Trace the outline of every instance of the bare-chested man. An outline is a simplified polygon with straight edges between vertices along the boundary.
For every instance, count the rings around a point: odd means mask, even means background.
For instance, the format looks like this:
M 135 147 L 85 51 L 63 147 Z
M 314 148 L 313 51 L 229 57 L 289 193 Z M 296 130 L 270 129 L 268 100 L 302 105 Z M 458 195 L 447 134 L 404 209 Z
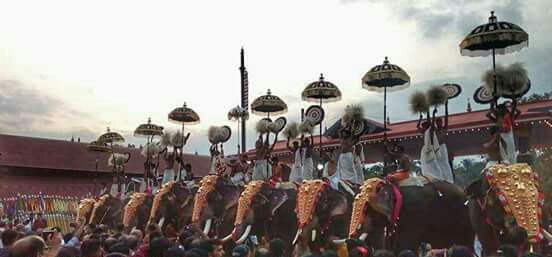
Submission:
M 501 159 L 508 162 L 512 164 L 516 162 L 516 157 L 515 155 L 516 149 L 513 132 L 513 125 L 515 121 L 521 113 L 517 108 L 517 101 L 513 100 L 513 102 L 510 107 L 509 104 L 505 103 L 500 104 L 496 106 L 491 106 L 491 110 L 487 113 L 487 117 L 496 124 L 501 140 L 500 139 L 499 144 L 501 155 Z
M 310 138 L 304 138 L 303 141 L 302 149 L 303 153 L 302 160 L 303 165 L 302 168 L 302 179 L 305 180 L 310 180 L 314 179 L 314 165 L 312 156 L 313 154 L 313 150 L 314 140 L 312 135 L 311 134 Z
M 268 167 L 268 160 L 277 140 L 278 134 L 275 135 L 274 143 L 270 147 L 269 140 L 270 137 L 268 132 L 267 134 L 266 139 L 263 143 L 263 134 L 260 134 L 255 146 L 256 150 L 256 158 L 254 171 L 252 176 L 252 180 L 260 180 L 267 181 L 271 178 L 270 170 Z
M 354 160 L 353 156 L 353 152 L 354 146 L 359 142 L 359 137 L 352 134 L 349 128 L 341 129 L 340 134 L 341 142 L 340 153 L 337 165 L 337 175 L 339 179 L 351 182 L 355 182 L 355 175 L 353 162 Z
M 295 140 L 295 142 L 294 140 L 291 146 L 290 143 L 290 138 L 288 138 L 287 143 L 287 147 L 291 152 L 294 157 L 294 161 L 290 175 L 290 176 L 289 180 L 292 182 L 299 183 L 303 181 L 302 172 L 303 164 L 302 160 L 302 156 L 299 142 Z

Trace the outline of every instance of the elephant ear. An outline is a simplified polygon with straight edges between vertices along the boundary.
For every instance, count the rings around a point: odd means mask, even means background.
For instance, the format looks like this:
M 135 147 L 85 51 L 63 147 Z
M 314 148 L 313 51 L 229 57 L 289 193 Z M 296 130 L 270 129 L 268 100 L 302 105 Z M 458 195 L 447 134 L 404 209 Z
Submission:
M 483 189 L 483 179 L 480 179 L 473 181 L 471 184 L 466 187 L 465 191 L 467 196 L 478 198 L 482 198 L 484 196 Z
M 332 206 L 329 208 L 331 208 L 330 217 L 332 217 L 346 214 L 348 207 L 348 200 L 347 196 L 343 193 L 339 191 L 331 191 L 331 189 L 327 189 L 325 193 L 330 194 L 329 200 L 330 200 Z
M 377 188 L 375 195 L 371 197 L 369 202 L 369 206 L 377 212 L 383 215 L 391 222 L 393 210 L 395 205 L 395 197 L 392 188 L 392 186 L 385 183 L 380 183 Z
M 288 194 L 286 191 L 280 190 L 271 190 L 269 201 L 270 201 L 271 214 L 273 217 L 278 210 L 289 198 Z

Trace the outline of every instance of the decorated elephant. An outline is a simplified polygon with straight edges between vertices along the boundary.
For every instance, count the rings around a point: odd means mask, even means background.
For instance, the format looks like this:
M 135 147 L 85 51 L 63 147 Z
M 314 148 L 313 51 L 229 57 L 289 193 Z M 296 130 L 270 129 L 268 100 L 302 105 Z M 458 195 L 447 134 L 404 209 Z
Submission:
M 255 235 L 258 239 L 267 241 L 274 238 L 279 238 L 287 243 L 288 253 L 292 253 L 292 241 L 297 229 L 297 219 L 295 214 L 296 198 L 296 192 L 294 188 L 286 189 L 281 189 L 271 188 L 267 182 L 259 181 L 253 181 L 246 185 L 239 199 L 236 217 L 234 223 L 234 230 L 226 239 L 232 238 L 238 244 L 242 244 L 251 235 Z
M 171 181 L 163 185 L 154 196 L 148 223 L 158 223 L 167 236 L 176 236 L 176 235 L 180 228 L 189 223 L 191 217 L 194 195 L 193 189 L 188 188 L 185 183 Z
M 469 209 L 472 225 L 478 236 L 483 248 L 483 255 L 488 255 L 496 251 L 500 244 L 512 244 L 522 247 L 527 243 L 535 250 L 539 250 L 544 237 L 548 240 L 552 238 L 546 230 L 548 223 L 543 206 L 544 197 L 540 190 L 537 176 L 527 164 L 504 165 L 496 164 L 484 170 L 483 178 L 471 184 L 466 191 L 470 196 Z M 527 233 L 529 242 L 520 242 L 524 236 L 519 237 L 524 229 Z
M 149 195 L 145 193 L 133 193 L 125 204 L 123 218 L 123 223 L 125 231 L 129 232 L 130 229 L 135 228 L 142 230 L 145 228 L 149 219 L 151 209 L 153 201 L 153 196 Z
M 79 203 L 77 212 L 76 223 L 81 226 L 86 225 L 89 223 L 96 201 L 92 198 L 85 198 L 87 199 L 82 199 Z
M 351 216 L 352 202 L 345 193 L 334 189 L 325 181 L 321 180 L 307 180 L 298 188 L 296 209 L 298 222 L 298 230 L 293 241 L 296 246 L 296 254 L 302 255 L 309 250 L 305 249 L 306 244 L 316 248 L 328 246 L 334 240 L 347 237 L 349 222 Z
M 401 187 L 378 178 L 373 178 L 365 181 L 354 201 L 349 233 L 349 237 L 362 240 L 377 249 L 386 247 L 398 253 L 403 250 L 416 250 L 422 242 L 430 243 L 434 248 L 446 248 L 455 244 L 473 247 L 474 234 L 471 228 L 467 205 L 467 198 L 462 190 L 455 185 L 445 182 L 433 182 L 427 183 L 423 186 L 414 185 Z
M 104 194 L 95 204 L 91 215 L 89 224 L 96 225 L 104 224 L 111 227 L 115 227 L 122 222 L 123 207 L 123 203 L 120 199 L 115 197 L 108 194 Z
M 234 227 L 233 223 L 235 219 L 238 206 L 238 202 L 242 188 L 234 185 L 222 177 L 215 175 L 210 175 L 205 177 L 201 180 L 199 189 L 195 195 L 192 219 L 192 224 L 197 230 L 201 230 L 205 236 L 212 237 L 221 238 L 228 235 L 233 231 Z

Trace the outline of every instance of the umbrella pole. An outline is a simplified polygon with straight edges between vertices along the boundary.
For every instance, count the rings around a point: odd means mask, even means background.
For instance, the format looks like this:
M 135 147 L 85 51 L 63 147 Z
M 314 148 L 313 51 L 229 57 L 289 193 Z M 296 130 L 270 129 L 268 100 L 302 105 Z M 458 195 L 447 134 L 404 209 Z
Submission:
M 266 170 L 267 180 L 271 179 L 269 177 L 270 169 L 269 171 L 270 161 L 270 156 L 271 152 L 266 158 L 267 158 L 267 163 Z M 270 134 L 270 132 L 267 132 L 267 142 L 269 142 Z M 268 112 L 267 115 L 268 120 L 270 120 L 270 112 Z
M 180 149 L 180 161 L 178 175 L 178 181 L 181 181 L 181 172 L 183 168 L 184 164 L 183 163 L 183 151 L 185 135 L 184 134 L 184 124 L 182 124 L 182 131 L 181 129 L 182 135 L 182 139 L 183 143 Z
M 387 114 L 387 108 L 386 104 L 387 94 L 387 88 L 388 87 L 384 86 L 384 114 L 383 119 L 384 127 L 383 142 L 384 148 L 383 165 L 385 170 L 386 165 L 387 165 L 385 157 L 386 146 L 387 142 L 387 120 L 386 122 Z
M 497 96 L 498 98 L 497 89 L 497 78 L 496 71 L 495 50 L 493 47 L 492 51 L 492 55 L 493 71 L 494 82 L 493 93 L 493 99 L 491 103 L 491 105 L 495 105 L 496 107 L 497 101 Z
M 238 140 L 237 143 L 237 155 L 241 154 L 240 153 L 240 122 L 241 122 L 239 118 L 238 117 L 237 124 L 237 137 L 238 135 L 237 140 Z

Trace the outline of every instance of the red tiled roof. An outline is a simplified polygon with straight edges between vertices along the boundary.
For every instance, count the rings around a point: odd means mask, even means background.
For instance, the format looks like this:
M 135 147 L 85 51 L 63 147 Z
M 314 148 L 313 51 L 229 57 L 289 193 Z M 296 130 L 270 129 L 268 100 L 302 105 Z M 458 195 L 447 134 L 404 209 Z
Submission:
M 87 144 L 67 141 L 48 139 L 28 137 L 0 134 L 0 166 L 22 167 L 31 168 L 55 170 L 95 172 L 95 167 L 96 159 L 98 159 L 98 172 L 111 172 L 111 168 L 107 165 L 108 153 L 101 153 L 91 152 L 87 150 Z M 129 152 L 131 156 L 130 160 L 125 167 L 125 171 L 129 174 L 143 174 L 145 158 L 140 153 L 141 150 L 137 148 L 116 147 L 116 152 Z M 208 173 L 210 165 L 210 157 L 197 155 L 185 154 L 184 157 L 185 162 L 191 163 L 193 172 L 197 176 L 203 176 Z M 165 164 L 161 157 L 160 169 L 164 169 Z
M 454 133 L 453 131 L 476 128 L 489 127 L 491 123 L 486 116 L 488 110 L 480 110 L 478 111 L 459 113 L 449 115 L 449 132 Z M 515 121 L 522 122 L 547 119 L 552 118 L 548 112 L 542 110 L 552 110 L 552 100 L 532 102 L 518 105 L 518 108 L 521 112 L 521 116 Z M 401 122 L 393 123 L 387 126 L 388 130 L 387 135 L 389 139 L 397 139 L 411 137 L 420 135 L 416 129 L 417 120 L 410 120 Z M 365 143 L 375 143 L 383 139 L 383 132 L 370 134 L 362 136 L 361 141 Z M 339 143 L 339 139 L 333 139 L 322 136 L 323 147 L 336 147 Z M 286 141 L 278 141 L 274 149 L 275 154 L 287 152 Z M 319 145 L 320 136 L 315 136 L 314 141 L 316 145 Z M 254 154 L 254 148 L 247 153 Z

